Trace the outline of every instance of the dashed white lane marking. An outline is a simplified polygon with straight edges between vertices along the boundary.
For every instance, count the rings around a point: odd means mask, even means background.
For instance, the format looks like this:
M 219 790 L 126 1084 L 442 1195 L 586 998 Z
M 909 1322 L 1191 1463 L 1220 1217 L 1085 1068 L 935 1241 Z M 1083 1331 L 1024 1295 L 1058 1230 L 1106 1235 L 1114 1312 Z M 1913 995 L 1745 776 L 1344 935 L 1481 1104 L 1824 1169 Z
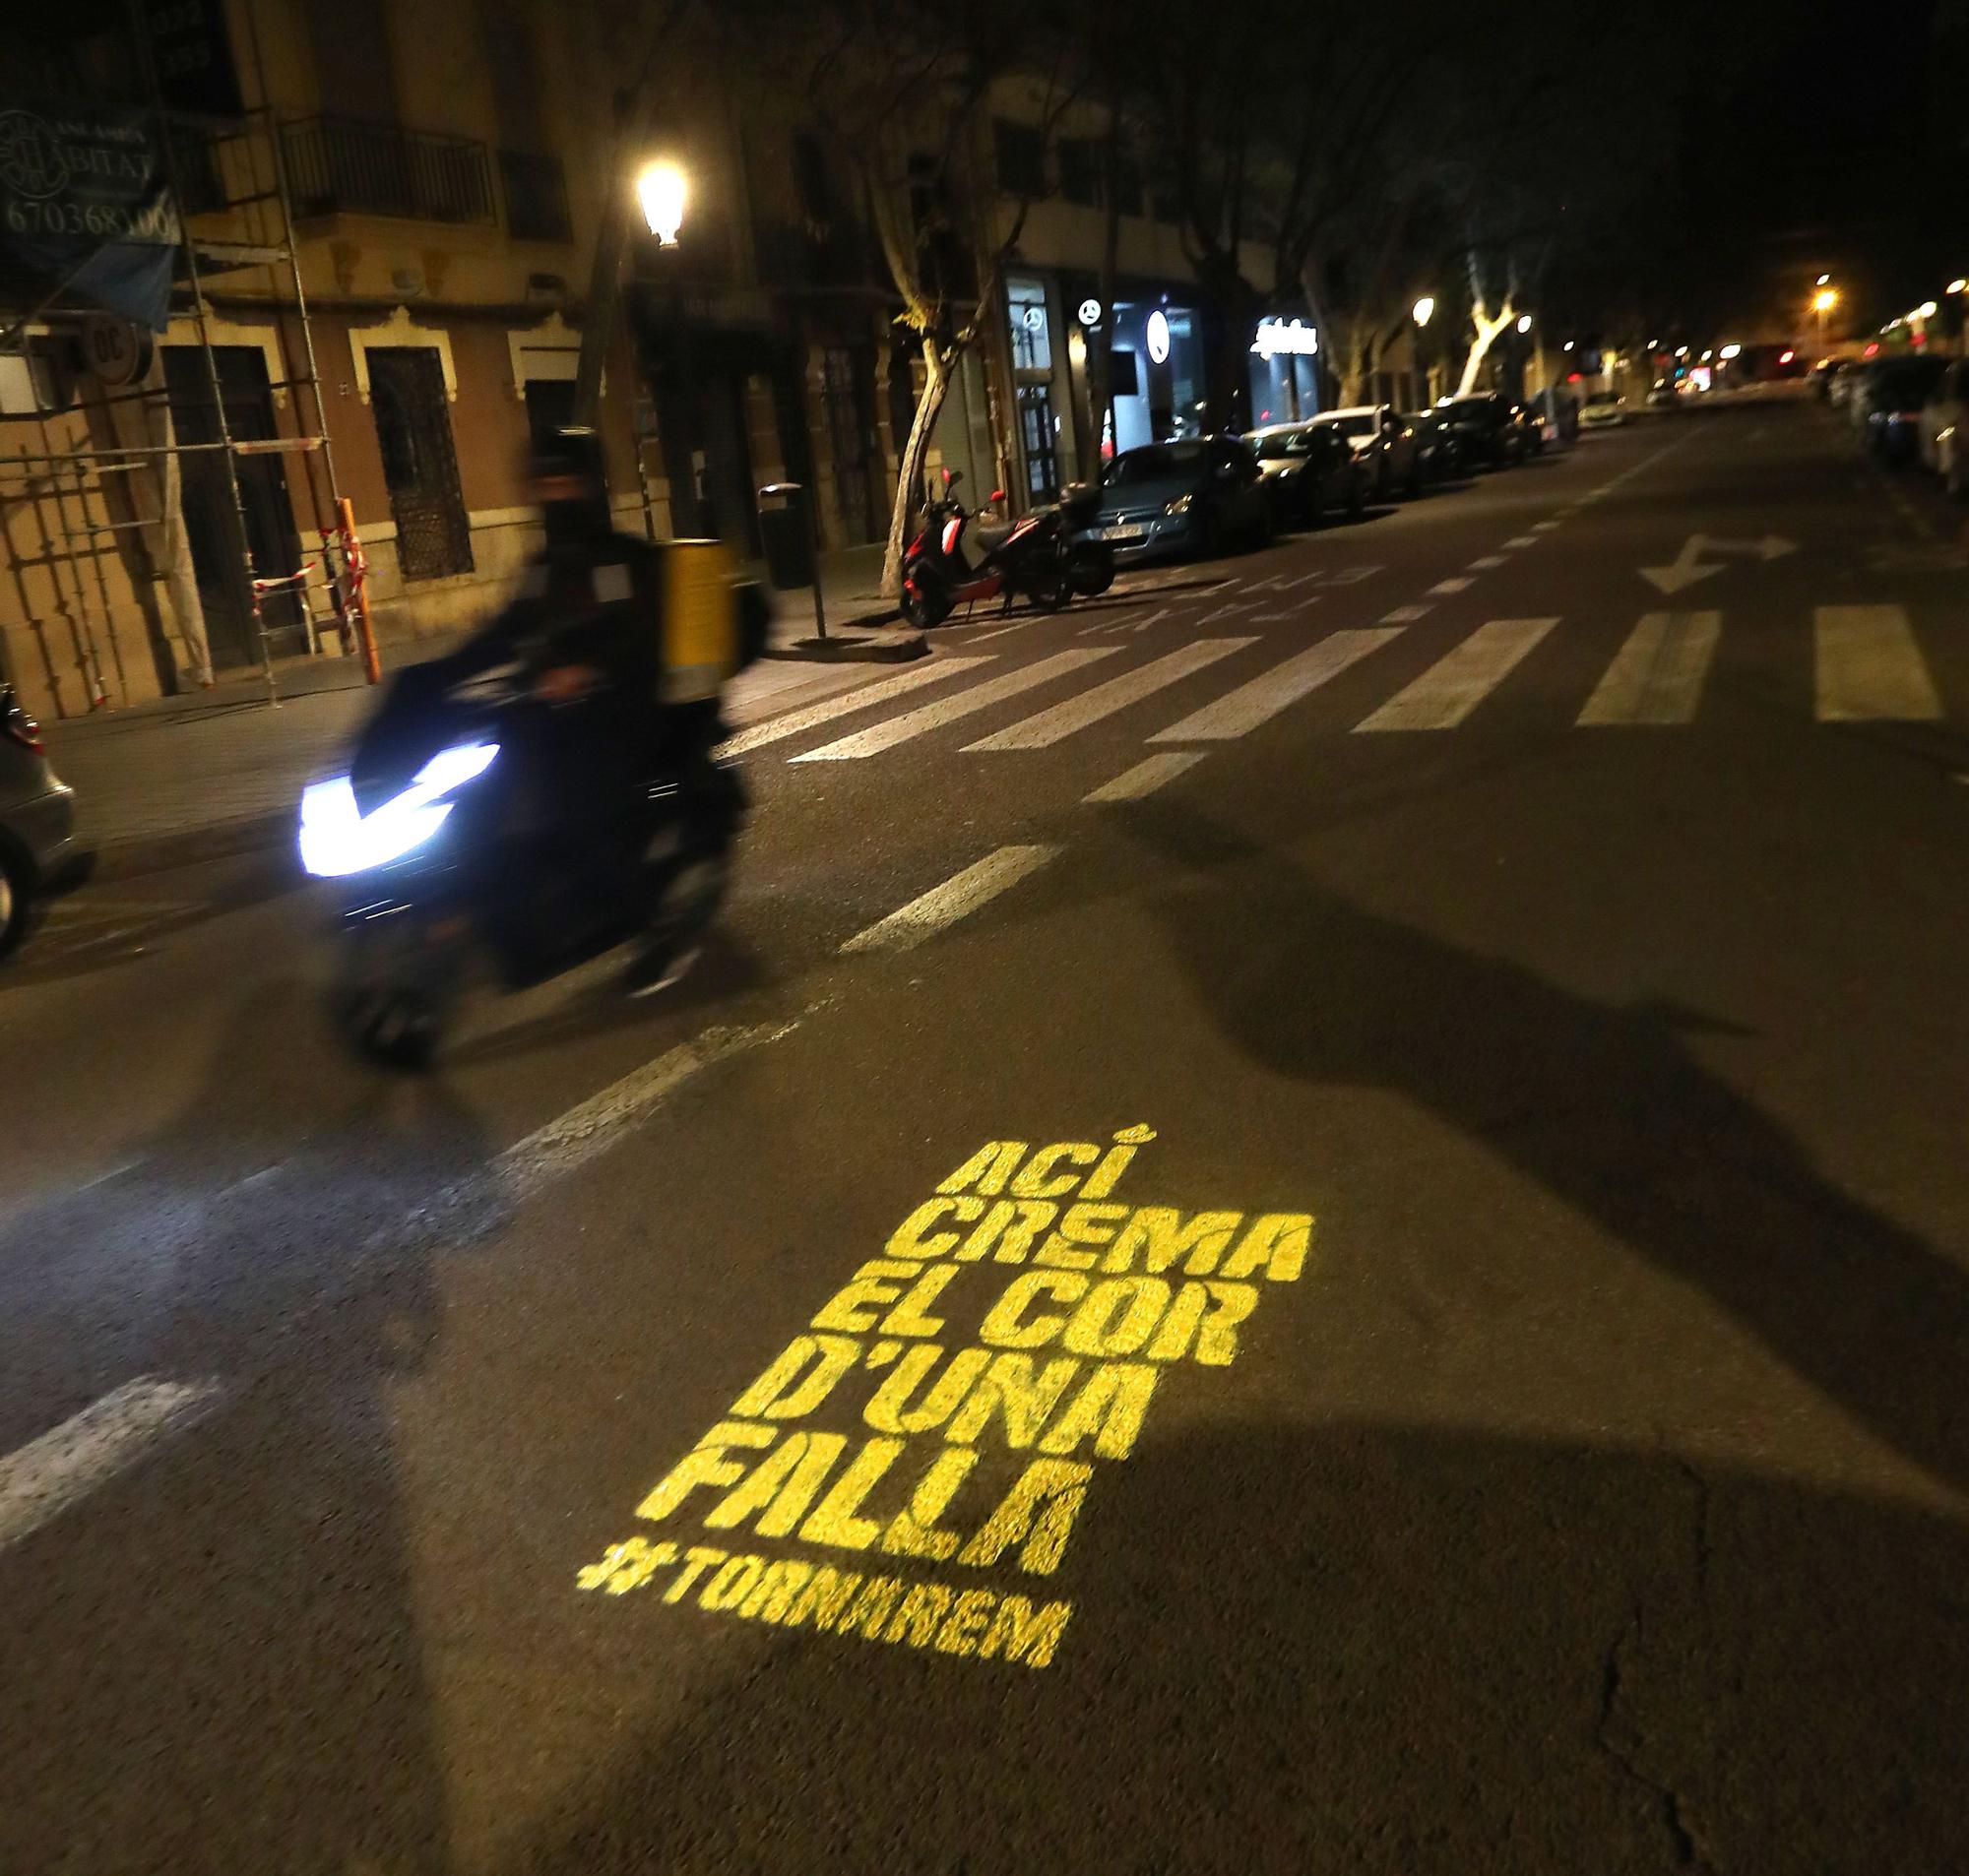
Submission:
M 1631 724 L 1676 725 L 1692 721 L 1720 636 L 1721 614 L 1715 610 L 1683 613 L 1652 612 L 1641 615 L 1576 719 L 1580 726 Z
M 1536 543 L 1537 538 L 1535 534 L 1527 533 L 1511 537 L 1502 543 L 1504 547 L 1515 550 L 1526 548 Z
M 192 1425 L 218 1405 L 226 1390 L 216 1379 L 185 1382 L 141 1377 L 122 1386 L 0 1461 L 0 1550 L 30 1534 L 133 1465 L 150 1446 Z
M 1426 603 L 1416 603 L 1394 607 L 1382 616 L 1381 624 L 1397 624 L 1412 623 L 1426 615 L 1431 608 Z
M 1940 701 L 1903 607 L 1896 605 L 1827 605 L 1814 608 L 1816 670 L 1816 716 L 1819 720 L 1931 720 L 1942 716 Z
M 1221 605 L 1197 619 L 1195 623 L 1200 626 L 1215 620 L 1229 617 L 1236 613 L 1250 609 L 1251 601 L 1232 601 Z
M 971 687 L 955 695 L 907 713 L 790 760 L 796 762 L 851 760 L 871 756 L 1115 653 L 1119 647 L 1070 649 Z
M 1470 587 L 1474 582 L 1470 577 L 1452 577 L 1440 581 L 1428 591 L 1433 595 L 1447 595 L 1459 593 Z
M 1238 739 L 1381 646 L 1400 636 L 1399 627 L 1341 630 L 1210 703 L 1183 719 L 1147 739 L 1153 743 Z
M 1560 525 L 1559 520 L 1550 519 L 1532 525 L 1532 532 L 1536 534 L 1554 531 Z
M 682 1083 L 712 1065 L 749 1049 L 782 1039 L 799 1026 L 795 1020 L 773 1025 L 717 1026 L 647 1063 L 502 1151 L 493 1162 L 502 1196 L 511 1202 L 574 1171 L 607 1150 L 624 1130 L 642 1122 Z
M 134 1465 L 162 1440 L 185 1431 L 222 1403 L 229 1389 L 221 1379 L 176 1381 L 145 1376 L 126 1383 L 47 1433 L 0 1460 L 0 1551 L 58 1516 Z M 793 1020 L 774 1025 L 715 1028 L 655 1059 L 505 1149 L 491 1163 L 501 1200 L 515 1202 L 582 1166 L 610 1148 L 624 1131 L 642 1121 L 685 1080 L 721 1060 L 786 1036 L 799 1026 Z M 410 1221 L 439 1219 L 452 1208 L 474 1206 L 481 1200 L 487 1177 L 478 1173 L 437 1193 Z M 365 1249 L 386 1241 L 403 1227 L 401 1221 L 374 1235 Z
M 1200 639 L 976 742 L 966 746 L 966 752 L 1024 750 L 1046 747 L 1203 668 L 1234 652 L 1257 643 L 1252 637 Z
M 722 745 L 721 755 L 733 756 L 797 733 L 844 715 L 869 707 L 992 661 L 989 655 L 982 657 L 960 656 L 934 657 L 893 677 L 841 693 L 744 729 Z
M 964 642 L 971 647 L 1023 629 L 1036 622 L 1030 618 L 1012 622 L 976 635 Z
M 1359 731 L 1445 729 L 1459 725 L 1557 623 L 1556 617 L 1490 620 L 1355 728 Z
M 1494 554 L 1477 558 L 1468 564 L 1470 571 L 1487 571 L 1506 565 L 1506 555 Z
M 1055 844 L 1004 845 L 848 940 L 841 948 L 844 953 L 911 949 L 984 905 L 1047 863 L 1060 850 Z
M 1205 751 L 1171 751 L 1153 755 L 1088 793 L 1083 799 L 1085 803 L 1109 803 L 1137 800 L 1151 793 L 1203 760 Z

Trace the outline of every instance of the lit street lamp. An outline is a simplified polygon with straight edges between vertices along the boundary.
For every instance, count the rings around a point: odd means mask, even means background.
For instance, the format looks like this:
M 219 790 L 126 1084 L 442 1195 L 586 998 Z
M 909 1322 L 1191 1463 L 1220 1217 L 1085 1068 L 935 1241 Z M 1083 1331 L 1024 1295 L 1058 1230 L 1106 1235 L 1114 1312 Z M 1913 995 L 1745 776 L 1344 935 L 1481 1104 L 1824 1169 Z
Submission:
M 677 163 L 667 159 L 654 159 L 644 165 L 637 178 L 637 194 L 647 225 L 662 247 L 676 247 L 688 196 L 687 179 Z
M 1436 301 L 1432 295 L 1425 294 L 1416 299 L 1412 308 L 1412 316 L 1417 330 L 1414 344 L 1418 399 L 1419 403 L 1425 404 L 1429 402 L 1430 388 L 1423 357 L 1423 333 L 1434 313 Z
M 1533 322 L 1531 314 L 1522 314 L 1516 322 L 1516 331 L 1521 336 L 1528 335 L 1532 329 Z
M 1817 322 L 1817 336 L 1819 346 L 1823 348 L 1826 316 L 1838 302 L 1839 294 L 1828 283 L 1828 277 L 1821 275 L 1819 279 L 1819 290 L 1815 292 L 1810 303 Z

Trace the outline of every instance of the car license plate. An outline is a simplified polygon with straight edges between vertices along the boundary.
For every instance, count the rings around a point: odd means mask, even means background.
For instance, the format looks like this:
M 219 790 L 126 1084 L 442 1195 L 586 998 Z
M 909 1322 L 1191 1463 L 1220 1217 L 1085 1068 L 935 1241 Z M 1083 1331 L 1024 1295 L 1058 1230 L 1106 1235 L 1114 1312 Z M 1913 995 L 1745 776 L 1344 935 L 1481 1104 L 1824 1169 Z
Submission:
M 1109 540 L 1127 540 L 1140 539 L 1146 535 L 1147 530 L 1145 525 L 1135 524 L 1109 526 L 1102 531 L 1103 537 Z

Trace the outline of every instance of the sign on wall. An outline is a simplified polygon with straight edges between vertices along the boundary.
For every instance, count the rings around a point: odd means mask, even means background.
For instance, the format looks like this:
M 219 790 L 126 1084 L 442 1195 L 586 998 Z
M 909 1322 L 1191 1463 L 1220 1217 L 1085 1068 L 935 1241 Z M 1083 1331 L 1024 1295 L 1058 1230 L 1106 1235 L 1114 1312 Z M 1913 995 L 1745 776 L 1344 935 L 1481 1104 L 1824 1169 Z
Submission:
M 144 113 L 110 106 L 34 105 L 0 101 L 0 251 L 65 291 L 160 332 L 165 329 L 173 259 L 180 232 L 151 125 Z

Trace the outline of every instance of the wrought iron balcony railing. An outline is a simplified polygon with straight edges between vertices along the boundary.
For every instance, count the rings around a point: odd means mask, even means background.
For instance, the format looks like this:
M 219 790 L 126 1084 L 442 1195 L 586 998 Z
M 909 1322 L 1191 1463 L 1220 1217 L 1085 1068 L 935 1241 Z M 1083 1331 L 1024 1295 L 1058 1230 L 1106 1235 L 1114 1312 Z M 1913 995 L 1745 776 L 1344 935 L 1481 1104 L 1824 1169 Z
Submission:
M 347 212 L 451 222 L 490 222 L 496 219 L 487 149 L 476 141 L 412 130 L 389 123 L 322 116 L 286 124 L 284 135 L 294 214 L 305 217 Z

